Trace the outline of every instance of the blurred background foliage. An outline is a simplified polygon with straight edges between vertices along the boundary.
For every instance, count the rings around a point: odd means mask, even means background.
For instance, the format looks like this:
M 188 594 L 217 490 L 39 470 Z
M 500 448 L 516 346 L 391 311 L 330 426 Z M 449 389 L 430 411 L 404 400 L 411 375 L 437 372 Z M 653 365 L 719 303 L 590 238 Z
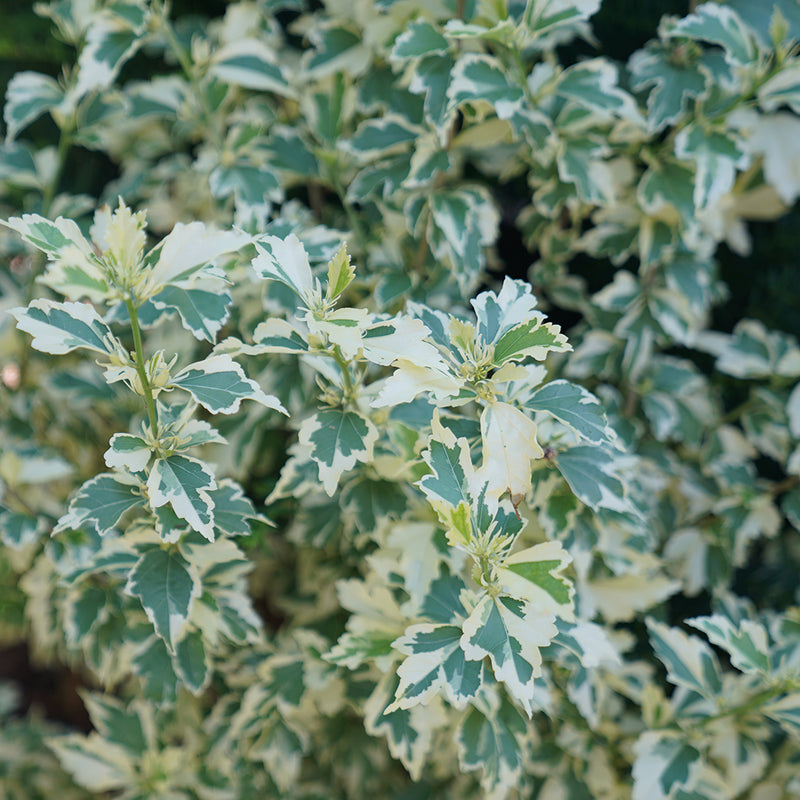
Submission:
M 722 244 L 717 254 L 723 277 L 730 289 L 729 300 L 715 309 L 713 327 L 727 332 L 743 317 L 757 318 L 768 326 L 800 336 L 800 282 L 797 278 L 800 247 L 800 207 L 780 219 L 770 222 L 751 222 L 749 226 L 753 244 L 751 255 L 744 257 L 732 253 Z M 569 46 L 569 51 L 560 53 L 562 64 L 600 53 L 621 63 L 653 37 L 663 14 L 686 15 L 694 4 L 691 0 L 603 0 L 601 10 L 591 19 L 596 41 Z M 7 82 L 17 72 L 28 69 L 58 76 L 62 63 L 71 61 L 70 48 L 53 36 L 50 21 L 34 14 L 32 2 L 15 3 L 10 0 L 0 0 L 0 90 L 4 96 Z M 97 153 L 82 151 L 79 169 L 76 162 L 66 170 L 63 179 L 74 192 L 97 193 L 116 173 L 116 166 Z M 179 19 L 189 14 L 209 18 L 223 14 L 227 5 L 226 0 L 172 0 L 173 17 Z M 500 249 L 509 272 L 523 276 L 530 262 L 529 253 L 521 252 L 516 241 Z M 43 119 L 26 134 L 33 139 L 51 140 L 55 130 L 50 119 Z M 574 259 L 573 270 L 586 272 L 587 279 L 599 267 L 596 263 Z M 135 76 L 136 59 L 126 67 L 126 73 Z

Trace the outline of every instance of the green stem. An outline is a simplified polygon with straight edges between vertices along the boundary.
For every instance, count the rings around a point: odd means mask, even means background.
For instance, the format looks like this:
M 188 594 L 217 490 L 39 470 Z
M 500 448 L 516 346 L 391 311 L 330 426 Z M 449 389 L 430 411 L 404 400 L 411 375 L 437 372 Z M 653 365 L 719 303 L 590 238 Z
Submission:
M 332 353 L 334 359 L 342 372 L 344 384 L 345 398 L 351 400 L 354 396 L 352 379 L 349 370 L 349 364 L 342 354 L 340 348 L 336 346 Z
M 156 408 L 151 386 L 146 375 L 144 354 L 140 329 L 138 321 L 138 315 L 136 307 L 131 299 L 126 299 L 126 305 L 130 318 L 134 341 L 136 361 L 136 370 L 143 388 L 146 407 L 153 436 L 158 436 L 158 426 Z

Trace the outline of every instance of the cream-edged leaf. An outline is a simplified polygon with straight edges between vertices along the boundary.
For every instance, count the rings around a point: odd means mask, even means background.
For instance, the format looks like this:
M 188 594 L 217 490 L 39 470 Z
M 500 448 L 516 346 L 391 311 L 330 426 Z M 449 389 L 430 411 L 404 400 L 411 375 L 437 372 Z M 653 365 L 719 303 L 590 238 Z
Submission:
M 17 328 L 33 336 L 32 346 L 42 352 L 61 355 L 76 349 L 86 349 L 105 354 L 115 350 L 116 339 L 92 306 L 84 303 L 67 301 L 60 303 L 45 299 L 38 299 L 31 302 L 27 309 L 22 307 L 11 309 L 10 313 L 17 319 Z
M 276 397 L 265 394 L 256 382 L 246 377 L 242 367 L 227 355 L 212 355 L 202 361 L 191 364 L 182 370 L 172 379 L 172 384 L 191 393 L 194 399 L 211 413 L 231 414 L 238 412 L 242 399 L 250 399 L 288 415 L 288 413 Z
M 477 694 L 482 684 L 483 665 L 481 660 L 468 660 L 460 645 L 463 632 L 459 626 L 423 623 L 409 627 L 404 635 L 394 642 L 393 647 L 408 655 L 396 670 L 401 682 L 397 688 L 394 702 L 387 708 L 389 712 L 397 708 L 409 708 L 420 703 L 427 703 L 438 691 L 444 691 L 449 701 L 457 708 L 464 708 L 469 700 Z
M 214 529 L 213 502 L 207 491 L 217 488 L 214 475 L 204 463 L 193 458 L 178 453 L 155 461 L 147 481 L 148 496 L 151 506 L 156 509 L 169 503 L 175 514 L 210 541 L 214 541 Z
M 252 262 L 252 266 L 259 278 L 277 280 L 295 291 L 307 307 L 312 307 L 321 296 L 319 281 L 313 277 L 307 253 L 303 244 L 293 233 L 284 239 L 274 236 L 269 236 L 256 241 L 257 256 Z
M 524 601 L 501 595 L 493 597 L 486 594 L 462 625 L 463 635 L 460 642 L 467 659 L 480 660 L 488 656 L 496 679 L 504 684 L 512 698 L 523 708 L 527 715 L 531 718 L 534 693 L 533 679 L 541 674 L 542 657 L 539 649 L 548 646 L 557 633 L 552 614 L 535 611 Z
M 401 316 L 393 319 L 376 323 L 368 327 L 364 332 L 361 344 L 364 357 L 373 363 L 384 365 L 391 365 L 399 359 L 411 362 L 417 366 L 438 371 L 445 371 L 445 363 L 438 349 L 426 339 L 430 332 L 421 320 Z
M 521 411 L 508 403 L 494 402 L 484 408 L 480 419 L 483 445 L 483 463 L 477 472 L 479 480 L 487 484 L 487 497 L 498 499 L 505 491 L 514 496 L 525 496 L 531 485 L 531 462 L 545 455 L 536 438 L 537 425 Z
M 173 229 L 158 245 L 157 259 L 149 277 L 149 296 L 156 294 L 167 284 L 174 284 L 193 276 L 221 255 L 239 250 L 253 240 L 249 234 L 236 231 L 211 229 L 200 222 L 192 222 L 188 224 L 177 223 Z
M 372 457 L 373 446 L 378 437 L 378 431 L 371 421 L 357 412 L 340 409 L 326 409 L 318 412 L 303 422 L 299 432 L 299 441 L 302 446 L 309 447 L 311 458 L 318 464 L 319 476 L 326 493 L 332 496 L 342 473 L 353 468 L 357 462 L 368 462 Z
M 562 573 L 571 562 L 572 558 L 558 541 L 549 541 L 532 546 L 505 559 L 498 571 L 498 581 L 504 592 L 513 597 L 528 602 L 532 608 L 548 612 L 568 621 L 574 620 L 573 600 L 574 586 Z
M 102 473 L 87 481 L 81 486 L 70 502 L 68 511 L 59 520 L 53 531 L 54 535 L 66 530 L 92 529 L 101 536 L 113 529 L 126 512 L 144 503 L 144 498 L 137 485 L 124 482 L 111 473 Z
M 156 547 L 143 554 L 131 572 L 124 592 L 140 599 L 148 618 L 169 649 L 173 651 L 189 617 L 193 601 L 201 595 L 202 585 L 196 570 L 178 551 Z
M 125 470 L 135 473 L 144 470 L 149 462 L 152 452 L 145 440 L 135 435 L 121 433 L 113 435 L 109 443 L 109 448 L 104 454 L 104 459 L 107 466 L 111 468 Z

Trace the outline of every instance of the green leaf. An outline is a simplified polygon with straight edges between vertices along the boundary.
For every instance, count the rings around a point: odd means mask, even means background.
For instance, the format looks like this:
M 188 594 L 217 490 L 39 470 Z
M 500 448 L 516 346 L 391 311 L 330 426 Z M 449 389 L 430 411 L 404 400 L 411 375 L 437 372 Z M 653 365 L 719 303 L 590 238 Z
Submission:
M 547 611 L 569 621 L 573 619 L 573 597 L 575 589 L 571 581 L 561 574 L 573 560 L 559 542 L 551 541 L 535 545 L 510 556 L 503 561 L 497 572 L 498 582 L 503 591 L 513 598 L 526 601 L 534 609 Z
M 64 100 L 64 91 L 55 80 L 49 76 L 31 71 L 21 71 L 12 76 L 7 86 L 3 115 L 6 126 L 6 141 L 9 142 L 15 139 L 19 133 L 43 114 L 58 106 Z
M 585 135 L 568 139 L 564 139 L 557 155 L 558 174 L 562 181 L 574 184 L 581 199 L 588 203 L 602 206 L 608 204 L 611 178 L 604 160 L 607 150 L 605 143 L 593 135 Z
M 483 666 L 480 660 L 468 661 L 460 645 L 462 631 L 459 626 L 424 623 L 410 626 L 404 635 L 391 645 L 407 656 L 396 670 L 400 680 L 395 696 L 395 700 L 387 709 L 387 713 L 399 708 L 409 708 L 420 703 L 427 703 L 434 694 L 442 690 L 451 704 L 458 708 L 464 708 L 469 700 L 474 697 L 481 687 Z
M 527 725 L 523 717 L 505 698 L 501 698 L 496 708 L 486 711 L 473 707 L 465 717 L 457 732 L 458 757 L 461 769 L 465 771 L 482 770 L 481 786 L 487 798 L 506 798 L 510 790 L 516 786 L 523 772 L 526 733 Z
M 525 408 L 531 411 L 538 411 L 547 413 L 564 423 L 581 438 L 593 444 L 600 444 L 604 442 L 613 442 L 617 436 L 608 425 L 604 411 L 596 397 L 587 390 L 580 386 L 565 380 L 556 380 L 548 383 L 531 394 L 525 401 Z
M 796 740 L 800 739 L 800 694 L 796 692 L 784 696 L 761 707 L 761 711 L 767 716 L 780 724 L 782 728 Z
M 188 620 L 193 601 L 201 595 L 202 587 L 196 571 L 178 551 L 155 548 L 146 552 L 138 561 L 130 574 L 125 589 L 125 593 L 139 598 L 150 622 L 171 652 L 175 652 L 175 646 Z
M 461 598 L 462 593 L 466 588 L 463 580 L 458 576 L 445 573 L 434 579 L 429 586 L 428 592 L 423 602 L 422 613 L 429 618 L 438 623 L 450 623 L 465 617 L 467 613 Z
M 361 124 L 347 144 L 347 148 L 361 160 L 373 160 L 396 152 L 405 150 L 407 145 L 417 139 L 419 132 L 408 125 L 403 118 L 398 115 L 387 115 L 378 119 L 367 120 Z
M 632 97 L 618 86 L 619 81 L 617 68 L 607 60 L 600 57 L 580 62 L 564 70 L 556 87 L 556 93 L 594 112 L 632 118 L 638 117 L 638 113 Z
M 346 243 L 342 243 L 341 247 L 330 261 L 327 268 L 327 278 L 326 299 L 330 301 L 338 297 L 347 287 L 351 283 L 355 276 L 355 270 L 351 263 L 351 259 L 346 247 Z
M 625 485 L 618 475 L 618 458 L 608 449 L 599 446 L 581 445 L 559 452 L 556 461 L 557 467 L 577 497 L 587 505 L 595 510 L 602 508 L 623 512 L 631 510 L 630 502 L 626 496 Z
M 257 166 L 246 163 L 239 163 L 231 165 L 219 165 L 209 174 L 209 187 L 214 197 L 223 198 L 234 195 L 238 209 L 252 210 L 266 215 L 270 206 L 270 200 L 281 200 L 280 183 L 273 168 L 269 166 Z
M 119 345 L 119 350 L 123 349 L 104 322 L 90 305 L 78 302 L 69 302 L 59 303 L 45 299 L 33 300 L 27 308 L 13 308 L 9 313 L 17 319 L 19 329 L 33 336 L 32 346 L 42 352 L 59 355 L 81 348 L 105 354 L 115 352 L 115 344 Z
M 258 324 L 254 332 L 254 346 L 245 345 L 241 348 L 242 352 L 252 355 L 263 353 L 292 353 L 296 354 L 308 352 L 309 348 L 308 344 L 296 327 L 287 321 L 273 317 Z
M 169 503 L 176 515 L 209 540 L 214 541 L 213 523 L 213 502 L 207 491 L 217 488 L 213 474 L 203 462 L 184 455 L 175 454 L 165 458 L 160 458 L 155 461 L 147 481 L 147 486 L 150 504 L 154 510 Z
M 146 734 L 143 722 L 143 717 L 152 725 L 152 712 L 136 701 L 127 709 L 115 698 L 97 693 L 88 693 L 82 696 L 93 726 L 105 739 L 121 746 L 131 754 L 141 756 L 148 747 L 154 744 L 149 740 L 155 731 L 151 728 Z
M 0 506 L 0 542 L 12 549 L 19 549 L 31 545 L 40 539 L 44 530 L 44 526 L 40 520 L 27 514 L 14 512 Z
M 271 395 L 266 395 L 256 382 L 246 377 L 240 365 L 227 355 L 212 355 L 202 361 L 191 364 L 185 368 L 172 379 L 172 384 L 189 392 L 198 403 L 211 413 L 231 414 L 238 412 L 242 399 L 250 399 L 259 402 L 267 407 L 288 414 L 278 399 Z
M 721 46 L 725 52 L 725 57 L 728 62 L 740 66 L 747 65 L 754 61 L 757 55 L 756 41 L 752 33 L 733 9 L 715 2 L 709 2 L 697 7 L 694 13 L 680 19 L 666 21 L 661 32 L 663 37 L 683 37 L 712 43 Z
M 390 57 L 391 61 L 402 61 L 414 58 L 418 58 L 435 53 L 446 53 L 450 47 L 446 38 L 429 22 L 423 19 L 411 21 L 406 28 L 395 40 Z
M 386 738 L 389 751 L 393 757 L 399 759 L 408 771 L 413 781 L 419 780 L 424 763 L 431 750 L 435 728 L 441 725 L 441 717 L 436 708 L 418 705 L 408 709 L 387 710 L 392 702 L 398 678 L 391 670 L 377 685 L 364 706 L 364 726 L 368 734 L 372 736 L 382 735 Z
M 763 625 L 755 621 L 744 619 L 737 624 L 722 614 L 715 614 L 705 617 L 698 617 L 685 621 L 691 626 L 703 632 L 715 646 L 722 648 L 729 654 L 734 667 L 743 672 L 750 674 L 768 674 L 770 669 L 769 646 L 767 632 Z
M 284 239 L 274 236 L 264 237 L 255 244 L 259 255 L 252 261 L 252 266 L 259 278 L 277 280 L 295 291 L 307 307 L 314 307 L 316 299 L 322 296 L 319 281 L 312 276 L 308 255 L 302 243 L 293 233 Z
M 251 500 L 245 496 L 242 487 L 230 480 L 225 479 L 220 482 L 217 489 L 208 490 L 207 493 L 214 504 L 214 525 L 218 533 L 225 537 L 250 535 L 251 531 L 250 520 L 266 521 L 264 517 L 256 512 Z
M 426 119 L 440 131 L 445 131 L 450 115 L 447 93 L 454 61 L 450 55 L 439 55 L 435 54 L 424 57 L 417 63 L 409 85 L 409 91 L 415 94 L 424 95 L 424 110 Z
M 703 97 L 706 92 L 706 84 L 710 77 L 707 69 L 702 68 L 696 59 L 685 58 L 681 60 L 676 48 L 686 46 L 650 42 L 644 49 L 636 51 L 628 61 L 632 76 L 632 89 L 640 91 L 652 86 L 647 97 L 648 126 L 652 132 L 659 132 L 669 125 L 677 123 L 688 111 L 691 101 Z
M 713 651 L 702 640 L 695 636 L 689 636 L 680 630 L 648 618 L 646 622 L 651 644 L 660 661 L 667 667 L 667 679 L 677 686 L 682 686 L 711 700 L 716 700 L 722 689 L 722 677 L 719 663 Z
M 140 437 L 129 434 L 114 434 L 110 441 L 110 448 L 103 454 L 106 465 L 111 468 L 125 470 L 132 473 L 138 473 L 145 469 L 152 455 L 152 451 L 146 441 Z
M 640 735 L 634 746 L 635 761 L 632 768 L 633 783 L 633 800 L 666 800 L 675 796 L 673 793 L 680 789 L 691 789 L 700 767 L 700 753 L 686 739 L 684 734 L 671 731 L 648 731 Z
M 358 74 L 365 70 L 369 62 L 369 57 L 360 35 L 344 27 L 330 27 L 323 30 L 316 29 L 313 42 L 316 50 L 308 60 L 306 66 L 309 74 L 318 79 L 337 72 L 344 72 Z
M 531 292 L 531 285 L 521 280 L 514 280 L 505 276 L 499 295 L 492 291 L 484 291 L 470 301 L 476 315 L 478 337 L 483 344 L 494 344 L 507 332 L 520 325 L 544 321 L 544 313 L 535 310 L 537 301 Z
M 707 130 L 698 123 L 690 123 L 675 136 L 675 155 L 682 160 L 695 160 L 697 170 L 694 183 L 693 200 L 697 209 L 703 209 L 714 205 L 733 188 L 737 169 L 744 169 L 750 164 L 750 158 L 736 141 L 723 130 Z
M 564 351 L 570 349 L 565 336 L 561 334 L 559 326 L 541 321 L 540 317 L 536 317 L 516 326 L 502 335 L 495 345 L 493 359 L 493 363 L 498 366 L 508 362 L 518 362 L 530 357 L 542 362 L 550 351 Z
M 156 702 L 164 701 L 169 703 L 173 702 L 177 694 L 178 686 L 178 679 L 173 666 L 173 660 L 163 640 L 154 634 L 145 646 L 138 648 L 132 663 L 132 670 L 140 679 L 142 683 L 142 691 L 145 697 Z
M 173 664 L 178 676 L 182 682 L 193 694 L 198 695 L 204 691 L 208 684 L 212 674 L 209 659 L 201 631 L 192 631 L 179 640 L 174 648 L 175 656 Z
M 497 61 L 487 56 L 472 53 L 463 56 L 456 61 L 447 94 L 452 106 L 458 106 L 466 102 L 488 102 L 493 106 L 499 118 L 508 119 L 520 105 L 524 95 L 522 89 L 509 81 L 509 73 L 500 68 Z
M 93 530 L 99 535 L 104 535 L 114 528 L 125 513 L 144 504 L 144 499 L 137 485 L 124 483 L 111 473 L 103 473 L 85 482 L 70 502 L 68 512 L 61 517 L 53 530 L 53 535 L 68 530 Z
M 287 97 L 294 97 L 295 93 L 288 80 L 272 49 L 263 40 L 252 38 L 238 38 L 216 51 L 213 57 L 210 72 L 224 82 L 249 89 L 272 92 Z
M 511 697 L 521 706 L 528 716 L 532 716 L 532 702 L 534 694 L 534 678 L 540 675 L 542 659 L 540 648 L 548 646 L 557 632 L 552 614 L 536 612 L 528 603 L 505 596 L 492 597 L 487 594 L 481 600 L 464 623 L 461 646 L 468 660 L 480 660 L 488 656 L 496 679 L 505 685 Z
M 92 91 L 110 86 L 126 61 L 132 57 L 144 40 L 143 33 L 149 15 L 139 3 L 128 4 L 119 2 L 105 8 L 103 13 L 88 28 L 78 62 L 78 74 L 74 91 L 78 97 L 82 97 Z
M 155 309 L 176 310 L 184 328 L 192 333 L 195 338 L 213 343 L 217 334 L 229 318 L 232 299 L 230 293 L 225 290 L 213 292 L 202 289 L 173 286 L 167 286 L 150 300 Z
M 761 107 L 768 112 L 774 112 L 785 104 L 796 114 L 800 114 L 800 62 L 796 60 L 787 64 L 763 84 L 759 87 L 757 95 Z
M 462 438 L 457 439 L 449 429 L 441 425 L 436 415 L 432 424 L 432 434 L 427 448 L 421 455 L 433 474 L 422 477 L 418 485 L 434 507 L 443 503 L 455 509 L 465 505 L 469 509 L 472 503 L 470 488 L 474 471 L 472 467 L 469 448 L 466 439 Z
M 299 444 L 310 448 L 310 456 L 317 463 L 323 487 L 329 496 L 333 495 L 342 473 L 353 468 L 357 462 L 366 463 L 372 458 L 372 448 L 378 437 L 378 431 L 370 420 L 358 413 L 341 409 L 321 410 L 303 422 L 299 432 Z

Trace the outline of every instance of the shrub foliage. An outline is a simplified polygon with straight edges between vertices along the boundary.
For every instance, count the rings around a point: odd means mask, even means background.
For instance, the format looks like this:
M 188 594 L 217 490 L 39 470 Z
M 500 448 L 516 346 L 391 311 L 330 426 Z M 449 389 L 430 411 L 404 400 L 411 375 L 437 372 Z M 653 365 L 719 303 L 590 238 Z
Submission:
M 62 0 L 37 7 L 75 54 L 58 78 L 25 70 L 8 84 L 0 173 L 3 210 L 0 417 L 0 635 L 5 643 L 25 641 L 41 663 L 67 665 L 81 674 L 92 731 L 68 731 L 30 715 L 13 719 L 13 686 L 0 695 L 0 775 L 4 797 L 245 798 L 481 797 L 713 800 L 800 798 L 800 613 L 794 604 L 800 548 L 800 348 L 791 336 L 744 318 L 729 332 L 712 330 L 711 311 L 727 294 L 713 254 L 721 244 L 748 253 L 748 221 L 780 217 L 800 195 L 800 16 L 795 0 L 706 2 L 683 17 L 664 16 L 653 39 L 622 65 L 599 54 L 571 61 L 569 44 L 592 41 L 590 20 L 601 0 L 325 0 L 237 0 L 216 20 L 172 14 L 164 0 Z M 82 186 L 81 163 L 109 163 L 101 186 Z

